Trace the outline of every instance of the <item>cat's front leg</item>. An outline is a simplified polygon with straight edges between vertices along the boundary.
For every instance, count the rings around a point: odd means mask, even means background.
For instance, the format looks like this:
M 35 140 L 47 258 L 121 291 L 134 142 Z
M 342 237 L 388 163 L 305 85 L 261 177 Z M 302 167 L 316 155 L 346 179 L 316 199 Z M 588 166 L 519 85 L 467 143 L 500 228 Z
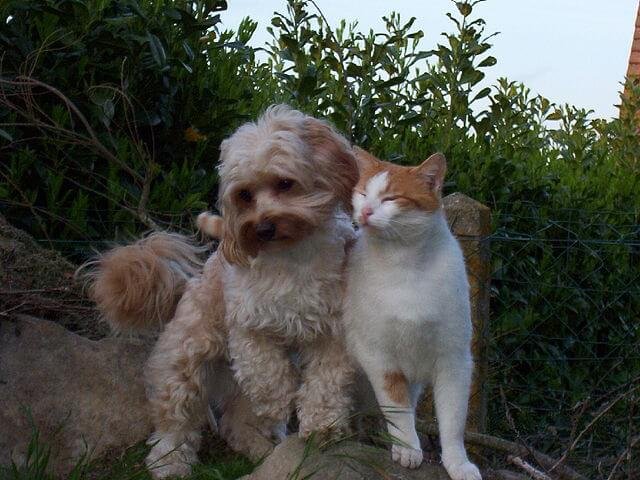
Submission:
M 388 431 L 392 438 L 392 459 L 407 468 L 418 468 L 423 460 L 423 454 L 415 426 L 415 398 L 419 390 L 417 386 L 410 385 L 405 376 L 399 369 L 383 368 L 369 364 L 370 365 L 362 365 L 374 390 L 379 405 L 385 417 Z
M 451 354 L 448 358 L 438 359 L 434 381 L 434 397 L 442 451 L 442 462 L 452 480 L 481 480 L 481 475 L 477 467 L 469 461 L 464 445 L 464 433 L 467 415 L 472 366 L 470 354 L 460 355 Z

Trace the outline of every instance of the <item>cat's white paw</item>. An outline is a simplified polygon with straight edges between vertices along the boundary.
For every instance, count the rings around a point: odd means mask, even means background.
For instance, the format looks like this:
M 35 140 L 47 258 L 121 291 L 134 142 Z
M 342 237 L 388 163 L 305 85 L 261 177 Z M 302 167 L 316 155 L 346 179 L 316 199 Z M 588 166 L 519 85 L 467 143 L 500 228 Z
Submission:
M 445 465 L 445 468 L 452 480 L 482 480 L 482 478 L 478 468 L 472 463 L 467 461 L 457 465 Z
M 409 447 L 394 444 L 392 447 L 392 457 L 393 461 L 400 463 L 403 467 L 408 468 L 414 469 L 419 467 L 423 460 L 423 453 L 421 449 L 416 449 Z

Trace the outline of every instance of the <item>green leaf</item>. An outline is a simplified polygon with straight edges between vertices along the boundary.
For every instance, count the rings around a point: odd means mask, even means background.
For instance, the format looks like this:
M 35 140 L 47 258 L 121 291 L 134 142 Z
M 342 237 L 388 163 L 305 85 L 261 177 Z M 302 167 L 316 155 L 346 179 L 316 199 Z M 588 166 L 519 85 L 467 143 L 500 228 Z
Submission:
M 166 65 L 166 54 L 163 46 L 159 38 L 155 35 L 149 32 L 147 36 L 152 56 L 155 62 L 160 66 Z
M 488 96 L 491 92 L 491 88 L 489 87 L 485 87 L 473 97 L 472 102 L 477 100 Z
M 110 120 L 113 118 L 115 112 L 115 108 L 112 99 L 107 99 L 102 106 L 104 115 Z
M 465 2 L 456 2 L 456 5 L 459 11 L 463 16 L 464 17 L 466 17 L 472 13 L 472 7 L 469 3 Z
M 208 18 L 207 19 L 196 23 L 195 26 L 202 30 L 205 30 L 210 28 L 216 25 L 221 22 L 220 16 L 221 15 L 217 14 L 212 17 Z
M 359 77 L 363 75 L 363 71 L 362 67 L 353 63 L 351 63 L 347 66 L 346 73 L 349 76 L 355 77 Z
M 483 60 L 478 64 L 478 68 L 485 67 L 493 66 L 497 63 L 497 59 L 493 56 L 489 56 Z
M 402 83 L 407 79 L 403 76 L 395 76 L 397 77 L 393 77 L 388 80 L 381 83 L 377 85 L 379 89 L 380 88 L 385 88 L 397 85 Z
M 6 131 L 2 129 L 0 129 L 0 137 L 2 137 L 9 141 L 9 142 L 13 142 L 13 137 Z
M 191 74 L 193 73 L 193 69 L 192 67 L 181 60 L 180 59 L 180 64 L 184 67 L 187 72 Z
M 561 110 L 556 110 L 550 114 L 546 117 L 547 120 L 551 120 L 554 121 L 559 120 L 562 118 L 562 114 Z
M 174 20 L 181 20 L 182 16 L 180 11 L 177 9 L 172 8 L 165 11 L 165 15 L 169 18 L 173 19 Z
M 192 60 L 195 58 L 195 55 L 192 49 L 188 43 L 185 39 L 182 43 L 183 48 L 189 59 Z

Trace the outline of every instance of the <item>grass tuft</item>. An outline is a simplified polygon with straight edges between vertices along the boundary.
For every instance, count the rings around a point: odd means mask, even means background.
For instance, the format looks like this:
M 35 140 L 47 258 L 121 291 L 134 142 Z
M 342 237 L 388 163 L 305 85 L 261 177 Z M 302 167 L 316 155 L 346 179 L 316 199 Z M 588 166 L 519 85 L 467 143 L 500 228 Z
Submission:
M 144 462 L 149 448 L 143 441 L 120 452 L 111 452 L 99 459 L 91 460 L 88 454 L 82 456 L 64 478 L 68 480 L 152 480 Z M 245 458 L 229 450 L 222 441 L 207 437 L 201 457 L 202 463 L 195 465 L 192 474 L 185 480 L 234 480 L 253 471 L 255 465 Z M 52 446 L 43 442 L 37 428 L 33 427 L 30 441 L 27 449 L 25 463 L 20 465 L 13 463 L 7 466 L 0 465 L 0 480 L 54 480 L 58 478 L 52 471 Z

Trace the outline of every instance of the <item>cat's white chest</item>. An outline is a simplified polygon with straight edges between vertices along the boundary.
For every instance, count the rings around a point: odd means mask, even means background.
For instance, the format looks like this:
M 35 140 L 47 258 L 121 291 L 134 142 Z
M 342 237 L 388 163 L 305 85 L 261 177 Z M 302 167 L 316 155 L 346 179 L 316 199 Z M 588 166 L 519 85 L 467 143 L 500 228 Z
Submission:
M 376 350 L 386 352 L 406 348 L 413 350 L 415 346 L 423 345 L 429 342 L 429 319 L 431 315 L 429 300 L 429 280 L 420 269 L 410 268 L 404 264 L 399 264 L 392 258 L 383 259 L 366 257 L 366 252 L 355 250 L 349 274 L 346 313 L 346 322 L 351 335 Z
M 369 310 L 370 316 L 392 318 L 407 323 L 423 324 L 428 321 L 429 305 L 427 298 L 429 294 L 429 282 L 423 272 L 405 268 L 399 265 L 390 265 L 384 269 L 374 266 L 365 265 L 361 272 L 354 276 L 352 292 L 361 309 Z
M 467 300 L 468 293 L 463 261 L 457 245 L 444 242 L 423 254 L 425 250 L 409 251 L 399 246 L 391 247 L 382 253 L 374 251 L 360 240 L 351 259 L 348 278 L 348 288 L 345 305 L 345 319 L 348 341 L 352 352 L 361 363 L 368 358 L 381 364 L 390 363 L 397 365 L 407 374 L 425 380 L 429 378 L 436 358 L 446 351 L 456 350 L 467 342 L 470 334 Z

